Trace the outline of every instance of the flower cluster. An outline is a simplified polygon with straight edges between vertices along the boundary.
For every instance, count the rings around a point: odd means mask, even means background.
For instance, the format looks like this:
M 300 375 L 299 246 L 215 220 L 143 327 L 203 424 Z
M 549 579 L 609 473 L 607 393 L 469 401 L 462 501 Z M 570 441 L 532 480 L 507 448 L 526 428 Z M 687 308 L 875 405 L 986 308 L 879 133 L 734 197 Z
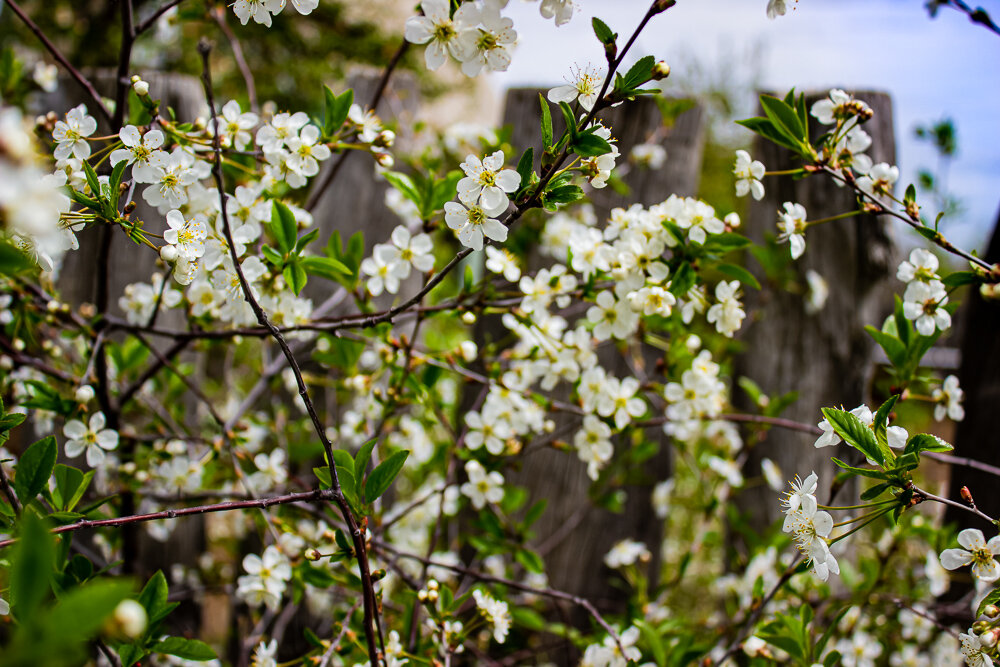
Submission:
M 234 12 L 244 26 L 251 18 L 257 23 L 270 27 L 272 23 L 272 17 L 280 13 L 289 1 L 299 14 L 308 15 L 319 5 L 319 0 L 236 0 L 232 6 Z
M 803 482 L 796 477 L 791 489 L 781 501 L 785 508 L 785 516 L 782 527 L 783 531 L 791 534 L 797 546 L 807 560 L 816 576 L 826 582 L 830 573 L 839 574 L 840 570 L 838 562 L 829 549 L 828 540 L 833 527 L 833 519 L 828 512 L 819 510 L 815 495 L 818 479 L 816 473 L 811 473 Z
M 937 257 L 925 249 L 917 248 L 910 252 L 909 259 L 901 263 L 896 274 L 898 279 L 907 283 L 903 298 L 903 311 L 906 318 L 913 321 L 916 329 L 921 335 L 930 336 L 937 330 L 946 331 L 951 325 L 951 315 L 945 307 L 949 301 L 947 291 L 937 272 L 939 265 Z
M 461 64 L 462 71 L 466 76 L 474 77 L 484 70 L 491 71 L 506 71 L 510 63 L 510 48 L 518 40 L 511 19 L 501 16 L 500 11 L 506 3 L 499 0 L 483 0 L 479 3 L 465 2 L 452 14 L 449 0 L 425 0 L 420 4 L 424 15 L 411 17 L 406 21 L 405 40 L 415 44 L 427 44 L 425 51 L 425 61 L 428 69 L 435 70 L 445 63 L 449 55 Z

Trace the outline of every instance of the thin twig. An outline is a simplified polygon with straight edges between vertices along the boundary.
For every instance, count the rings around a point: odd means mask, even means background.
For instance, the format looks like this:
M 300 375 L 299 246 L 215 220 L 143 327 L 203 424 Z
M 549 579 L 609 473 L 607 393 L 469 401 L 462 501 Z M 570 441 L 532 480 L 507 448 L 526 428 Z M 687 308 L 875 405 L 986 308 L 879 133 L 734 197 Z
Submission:
M 21 506 L 11 487 L 10 486 L 5 473 L 2 462 L 0 462 L 0 489 L 8 500 L 15 514 L 19 515 L 21 511 Z
M 984 513 L 976 507 L 939 496 L 936 495 L 914 486 L 913 491 L 915 495 L 927 500 L 931 500 L 954 507 L 962 509 L 974 514 L 991 523 L 997 526 L 997 520 Z
M 178 369 L 153 345 L 140 334 L 134 334 L 137 339 L 146 347 L 147 347 L 164 367 L 173 373 L 188 389 L 194 396 L 204 404 L 215 422 L 220 426 L 225 425 L 225 420 L 218 414 L 211 401 L 198 386 L 194 383 L 183 373 Z
M 158 9 L 150 16 L 136 27 L 135 32 L 136 36 L 140 35 L 153 27 L 160 17 L 183 2 L 185 0 L 170 0 Z
M 318 489 L 308 492 L 301 492 L 252 500 L 234 501 L 190 507 L 164 510 L 156 512 L 107 519 L 91 520 L 83 520 L 52 529 L 51 534 L 58 534 L 86 529 L 105 527 L 117 527 L 157 520 L 172 519 L 184 516 L 249 509 L 262 509 L 278 505 L 331 499 L 335 493 L 330 490 Z M 17 540 L 12 538 L 0 541 L 0 548 L 14 544 Z
M 322 196 L 333 182 L 348 157 L 353 151 L 343 151 L 331 169 L 321 176 L 310 192 L 304 209 L 311 212 L 319 202 Z M 368 106 L 374 113 L 386 90 L 392 74 L 398 65 L 409 46 L 409 42 L 404 40 L 386 67 Z
M 539 588 L 508 579 L 494 576 L 489 574 L 461 566 L 444 563 L 400 550 L 388 544 L 372 541 L 376 550 L 384 550 L 403 558 L 415 560 L 425 565 L 443 568 L 472 578 L 481 581 L 500 584 L 514 589 L 542 596 L 571 602 L 585 609 L 598 624 L 611 636 L 624 655 L 624 649 L 621 643 L 620 637 L 616 631 L 603 617 L 588 599 L 566 592 L 549 588 Z
M 259 107 L 254 76 L 247 62 L 240 42 L 229 26 L 226 17 L 226 6 L 219 5 L 210 13 L 229 43 L 235 61 L 244 81 L 246 88 L 251 111 L 258 113 Z
M 298 362 L 281 333 L 270 321 L 255 297 L 242 271 L 226 209 L 226 192 L 221 158 L 220 137 L 212 87 L 209 57 L 211 47 L 206 39 L 199 42 L 198 49 L 202 59 L 203 69 L 202 78 L 213 126 L 214 177 L 221 202 L 221 213 L 224 234 L 230 251 L 230 257 L 244 297 L 252 309 L 259 324 L 269 330 L 273 339 L 278 343 L 295 377 L 299 393 L 326 454 L 331 478 L 332 496 L 350 530 L 361 579 L 364 613 L 364 629 L 370 661 L 373 667 L 382 663 L 375 639 L 381 644 L 381 634 L 376 616 L 378 612 L 373 583 L 366 552 L 365 535 L 358 524 L 342 491 L 336 471 L 332 445 L 326 435 L 324 426 L 317 414 L 302 375 Z
M 15 0 L 6 0 L 6 3 L 28 28 L 42 43 L 52 56 L 89 95 L 95 103 L 101 113 L 110 124 L 114 117 L 104 103 L 102 98 L 93 85 L 78 69 L 73 66 L 59 50 L 45 35 L 37 25 L 27 15 Z

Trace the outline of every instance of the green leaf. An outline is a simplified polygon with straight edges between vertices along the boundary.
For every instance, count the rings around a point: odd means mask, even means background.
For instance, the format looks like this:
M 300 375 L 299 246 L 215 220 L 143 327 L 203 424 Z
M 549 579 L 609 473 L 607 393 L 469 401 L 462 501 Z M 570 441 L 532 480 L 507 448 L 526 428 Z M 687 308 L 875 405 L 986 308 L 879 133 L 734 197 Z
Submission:
M 807 142 L 808 138 L 796 112 L 792 107 L 780 99 L 766 95 L 760 95 L 761 105 L 766 115 L 776 128 L 797 144 L 801 142 Z
M 860 498 L 866 501 L 875 499 L 887 490 L 893 486 L 893 485 L 887 482 L 884 482 L 871 487 L 860 494 Z
M 761 286 L 757 279 L 746 269 L 735 264 L 727 263 L 722 263 L 714 267 L 721 273 L 732 278 L 739 280 L 741 284 L 750 286 L 759 290 Z
M 353 470 L 355 479 L 359 480 L 363 478 L 366 469 L 374 448 L 378 441 L 378 438 L 372 438 L 362 445 L 354 459 Z
M 887 446 L 878 442 L 873 431 L 856 416 L 849 412 L 833 408 L 823 408 L 822 412 L 837 434 L 848 444 L 855 448 L 867 457 L 883 467 L 895 460 L 895 456 Z
M 902 342 L 896 337 L 877 329 L 870 325 L 866 325 L 865 330 L 885 352 L 887 357 L 894 367 L 898 367 L 902 366 L 905 360 L 906 354 L 906 349 Z
M 45 523 L 31 512 L 25 512 L 22 519 L 20 537 L 13 554 L 9 580 L 11 607 L 16 618 L 24 623 L 31 619 L 37 607 L 45 598 L 49 591 L 54 559 L 54 552 L 52 538 Z
M 137 600 L 146 610 L 150 628 L 163 619 L 173 608 L 168 600 L 169 590 L 168 583 L 162 571 L 157 570 L 150 578 L 138 596 Z
M 918 454 L 923 451 L 936 452 L 949 452 L 953 450 L 953 446 L 935 435 L 929 434 L 918 434 L 911 437 L 908 441 L 904 450 L 904 455 L 912 453 Z
M 787 137 L 767 118 L 757 117 L 736 121 L 736 123 L 745 127 L 764 138 L 769 140 L 774 143 L 794 151 L 798 152 L 799 146 Z
M 541 129 L 543 145 L 546 149 L 553 144 L 553 129 L 551 116 L 548 103 L 542 94 L 539 94 L 539 98 L 541 107 Z
M 464 176 L 463 172 L 456 170 L 451 170 L 443 179 L 436 179 L 433 183 L 431 199 L 427 204 L 427 210 L 423 213 L 426 218 L 430 218 L 436 212 L 442 209 L 444 204 L 454 199 L 457 191 L 457 184 Z
M 520 549 L 515 552 L 515 560 L 519 563 L 529 572 L 539 574 L 543 574 L 545 570 L 545 564 L 543 559 L 535 552 L 527 549 Z
M 57 445 L 54 436 L 49 436 L 31 445 L 23 454 L 17 466 L 14 481 L 15 492 L 23 505 L 27 505 L 45 487 L 52 472 L 57 456 Z
M 987 606 L 992 605 L 998 605 L 1000 602 L 1000 586 L 992 590 L 980 603 L 977 610 L 976 617 L 982 616 Z
M 900 396 L 898 394 L 891 397 L 881 405 L 875 414 L 873 420 L 873 427 L 876 438 L 881 442 L 885 442 L 887 437 L 886 432 L 888 424 L 889 415 Z
M 420 191 L 411 177 L 400 172 L 392 171 L 388 171 L 383 174 L 387 181 L 395 187 L 403 195 L 417 206 L 418 210 L 424 210 L 424 199 Z
M 651 79 L 656 60 L 653 56 L 645 56 L 637 61 L 626 73 L 623 78 L 617 81 L 615 86 L 616 90 L 626 91 L 630 91 L 645 83 Z
M 323 488 L 332 488 L 332 478 L 328 467 L 314 467 L 313 471 Z
M 263 245 L 261 249 L 266 261 L 276 267 L 281 267 L 284 263 L 284 259 L 281 253 L 267 245 Z
M 151 647 L 154 652 L 164 654 L 176 656 L 185 659 L 203 661 L 212 660 L 217 658 L 215 651 L 205 643 L 199 640 L 180 638 L 182 637 L 170 637 L 159 642 Z
M 352 456 L 345 450 L 338 449 L 333 452 L 335 466 L 344 467 L 353 470 L 354 460 Z
M 313 275 L 332 280 L 336 280 L 345 275 L 351 275 L 352 271 L 340 261 L 332 258 L 315 256 L 311 256 L 301 258 L 298 263 L 307 273 Z
M 954 272 L 943 278 L 943 284 L 950 290 L 962 286 L 980 283 L 981 279 L 975 272 L 969 271 Z
M 558 105 L 562 114 L 571 143 L 575 141 L 578 135 L 577 122 L 573 111 L 567 102 L 559 102 Z
M 0 274 L 11 276 L 15 276 L 34 267 L 36 263 L 19 249 L 4 239 L 0 239 Z
M 689 262 L 682 262 L 674 273 L 670 283 L 669 292 L 676 296 L 683 297 L 694 286 L 697 279 L 697 275 Z
M 544 193 L 544 202 L 547 204 L 567 204 L 575 202 L 583 198 L 584 194 L 581 187 L 574 185 L 563 185 L 552 188 Z
M 120 186 L 125 170 L 128 165 L 127 160 L 121 160 L 113 168 L 110 178 L 109 184 L 109 188 L 112 199 L 113 202 L 117 202 Z
M 612 31 L 605 23 L 595 16 L 592 19 L 592 26 L 597 37 L 601 43 L 606 45 L 615 43 L 615 35 Z
M 49 613 L 45 623 L 47 627 L 58 628 L 63 637 L 72 641 L 82 641 L 93 637 L 119 604 L 131 594 L 132 584 L 126 580 L 113 580 L 103 579 L 75 588 L 63 595 Z
M 324 125 L 324 136 L 330 136 L 337 132 L 347 118 L 351 104 L 353 103 L 353 90 L 349 89 L 339 96 L 334 95 L 333 91 L 328 86 L 324 86 L 325 102 Z
M 893 477 L 884 471 L 869 469 L 850 466 L 850 465 L 837 458 L 833 457 L 831 459 L 833 463 L 842 469 L 853 474 L 871 478 L 874 479 L 887 480 Z
M 409 450 L 402 450 L 392 454 L 378 465 L 370 474 L 365 485 L 365 497 L 368 502 L 372 502 L 381 496 L 387 490 L 401 470 L 409 454 Z
M 86 474 L 75 468 L 58 463 L 53 470 L 56 486 L 52 496 L 56 501 L 56 507 L 67 512 L 73 510 L 87 489 L 94 475 L 94 471 L 88 471 Z
M 522 155 L 518 162 L 516 170 L 521 178 L 520 185 L 523 187 L 530 183 L 531 176 L 533 169 L 533 148 L 529 147 Z
M 319 229 L 313 229 L 299 238 L 296 243 L 294 249 L 294 253 L 298 254 L 314 240 L 315 240 L 319 233 Z
M 570 146 L 573 151 L 582 158 L 597 157 L 611 152 L 611 145 L 604 139 L 591 132 L 585 132 L 576 136 Z
M 283 254 L 287 254 L 293 249 L 297 239 L 297 222 L 293 213 L 286 205 L 278 201 L 274 201 L 271 220 L 271 230 L 277 242 L 279 248 Z
M 307 274 L 300 261 L 291 261 L 285 267 L 283 271 L 283 276 L 286 283 L 297 296 L 300 293 L 307 283 L 308 278 Z
M 82 166 L 85 173 L 86 179 L 92 195 L 100 202 L 101 196 L 101 191 L 99 179 L 96 173 L 87 161 L 83 159 Z

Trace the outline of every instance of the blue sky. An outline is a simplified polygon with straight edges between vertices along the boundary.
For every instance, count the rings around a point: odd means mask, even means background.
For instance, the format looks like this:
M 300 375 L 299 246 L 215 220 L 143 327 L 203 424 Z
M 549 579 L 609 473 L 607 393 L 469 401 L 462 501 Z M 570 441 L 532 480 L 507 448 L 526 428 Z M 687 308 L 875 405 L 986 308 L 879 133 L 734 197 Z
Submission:
M 651 54 L 668 61 L 680 79 L 695 61 L 711 72 L 729 71 L 744 83 L 755 81 L 765 88 L 785 90 L 794 86 L 800 89 L 846 88 L 887 90 L 894 98 L 898 163 L 907 182 L 915 180 L 917 168 L 935 166 L 935 154 L 930 146 L 913 139 L 913 127 L 951 116 L 958 128 L 959 154 L 949 170 L 948 187 L 966 205 L 966 212 L 943 228 L 947 235 L 966 247 L 984 245 L 1000 206 L 1000 38 L 953 10 L 942 9 L 936 19 L 930 20 L 921 0 L 802 0 L 785 16 L 771 22 L 765 15 L 766 0 L 680 0 L 674 8 L 655 18 L 634 47 L 637 56 Z M 603 54 L 590 27 L 590 18 L 596 14 L 622 35 L 629 35 L 647 8 L 650 0 L 578 0 L 581 9 L 569 24 L 556 29 L 551 21 L 540 21 L 537 2 L 510 2 L 505 13 L 513 18 L 522 41 L 508 72 L 494 76 L 493 84 L 499 88 L 524 85 L 553 85 L 561 83 L 571 64 L 603 63 Z M 1000 18 L 1000 0 L 978 0 L 995 19 Z

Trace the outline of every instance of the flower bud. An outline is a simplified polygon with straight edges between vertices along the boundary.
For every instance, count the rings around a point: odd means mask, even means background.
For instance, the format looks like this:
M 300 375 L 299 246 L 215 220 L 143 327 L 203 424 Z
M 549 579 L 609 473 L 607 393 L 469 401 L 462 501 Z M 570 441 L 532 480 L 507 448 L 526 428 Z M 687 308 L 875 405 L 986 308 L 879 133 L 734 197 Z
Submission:
M 390 154 L 381 152 L 373 153 L 373 154 L 378 165 L 384 168 L 388 169 L 393 167 L 394 163 L 394 158 Z
M 165 245 L 160 248 L 160 256 L 166 263 L 172 263 L 176 261 L 178 257 L 178 252 L 176 246 L 172 245 Z
M 961 497 L 967 504 L 971 505 L 975 504 L 971 493 L 967 486 L 963 486 L 960 490 Z
M 317 549 L 313 548 L 308 548 L 304 553 L 304 559 L 311 561 L 317 561 L 321 559 L 322 555 Z
M 475 323 L 477 319 L 476 315 L 472 311 L 468 311 L 462 314 L 462 320 L 466 325 L 471 325 Z
M 142 97 L 148 96 L 149 92 L 149 86 L 148 82 L 144 81 L 137 76 L 134 76 L 132 86 L 137 96 Z
M 118 604 L 111 617 L 105 624 L 105 631 L 109 634 L 115 636 L 122 636 L 129 639 L 137 639 L 143 634 L 147 625 L 147 615 L 144 607 L 134 600 L 126 599 Z
M 472 341 L 462 341 L 460 348 L 462 358 L 467 362 L 471 362 L 475 360 L 478 354 L 478 349 L 476 344 Z
M 669 65 L 664 61 L 659 61 L 654 66 L 652 74 L 652 79 L 657 81 L 665 79 L 670 75 L 671 69 Z
M 384 130 L 378 134 L 373 142 L 373 145 L 387 148 L 393 146 L 396 134 L 390 130 Z
M 89 385 L 82 385 L 75 391 L 75 400 L 79 403 L 87 403 L 95 398 L 95 390 Z
M 999 638 L 1000 638 L 1000 629 L 996 628 L 993 628 L 979 637 L 980 642 L 983 646 L 990 647 L 996 646 Z
M 981 634 L 985 632 L 990 628 L 990 624 L 988 622 L 980 620 L 975 622 L 972 626 L 972 630 L 977 634 Z
M 1000 615 L 1000 609 L 995 605 L 991 604 L 984 607 L 983 614 L 989 618 L 993 619 Z

